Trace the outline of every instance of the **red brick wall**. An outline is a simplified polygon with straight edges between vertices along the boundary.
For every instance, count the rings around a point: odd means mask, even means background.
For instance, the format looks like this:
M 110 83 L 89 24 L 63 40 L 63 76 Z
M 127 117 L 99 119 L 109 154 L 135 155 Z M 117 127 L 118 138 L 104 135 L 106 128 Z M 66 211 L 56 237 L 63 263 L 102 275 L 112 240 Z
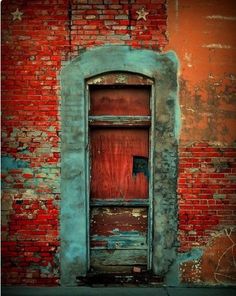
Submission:
M 59 283 L 60 274 L 59 265 L 59 218 L 58 214 L 60 197 L 60 86 L 58 76 L 63 63 L 77 56 L 86 48 L 106 44 L 124 44 L 139 48 L 147 48 L 159 51 L 175 50 L 180 60 L 180 100 L 182 119 L 182 131 L 180 136 L 178 194 L 179 198 L 179 228 L 180 252 L 190 251 L 195 247 L 207 247 L 214 233 L 235 226 L 235 145 L 235 105 L 232 94 L 235 87 L 235 22 L 234 1 L 211 0 L 207 1 L 169 0 L 167 6 L 164 0 L 38 0 L 31 1 L 14 0 L 2 0 L 2 154 L 4 158 L 2 170 L 3 187 L 2 208 L 2 250 L 3 254 L 2 273 L 4 284 L 55 285 Z M 144 8 L 147 13 L 146 20 L 138 18 L 137 11 Z M 20 19 L 13 20 L 13 13 L 18 8 L 23 14 Z M 183 282 L 196 282 L 196 279 L 183 273 Z M 216 283 L 211 277 L 204 275 L 201 280 Z
M 166 12 L 165 0 L 137 0 L 133 1 L 123 0 L 98 0 L 84 1 L 69 1 L 68 5 L 68 9 L 71 9 L 68 26 L 72 30 L 69 34 L 69 42 L 71 46 L 70 50 L 76 55 L 78 54 L 78 49 L 87 48 L 91 46 L 97 46 L 105 44 L 123 44 L 130 45 L 134 47 L 143 47 L 158 50 L 162 48 L 167 43 L 166 30 L 166 21 L 167 17 Z M 137 20 L 138 14 L 136 12 L 143 8 L 149 13 L 146 17 L 147 21 L 143 19 Z
M 166 30 L 166 8 L 164 0 L 129 0 L 37 0 L 31 1 L 15 0 L 3 0 L 2 5 L 2 154 L 4 158 L 2 173 L 3 183 L 2 214 L 2 242 L 3 262 L 2 269 L 3 283 L 10 284 L 45 285 L 53 285 L 58 284 L 60 274 L 58 257 L 59 235 L 59 229 L 60 169 L 60 88 L 58 75 L 63 63 L 78 55 L 86 48 L 106 44 L 122 44 L 159 50 L 167 43 Z M 147 22 L 143 19 L 137 20 L 137 11 L 144 7 L 148 13 Z M 19 19 L 13 20 L 13 14 L 17 8 L 23 13 Z
M 236 176 L 236 165 L 235 161 L 236 153 L 235 148 L 231 147 L 213 147 L 205 143 L 200 143 L 182 148 L 179 154 L 179 176 L 178 183 L 179 205 L 179 231 L 181 246 L 181 251 L 189 251 L 193 247 L 203 246 L 208 243 L 211 235 L 213 231 L 220 227 L 229 227 L 235 225 L 235 214 L 236 210 L 235 199 L 235 192 L 236 186 L 235 182 Z
M 3 254 L 2 269 L 3 283 L 35 285 L 46 284 L 53 285 L 58 283 L 58 228 L 59 223 L 58 214 L 60 168 L 59 167 L 60 154 L 59 145 L 60 140 L 59 135 L 60 129 L 58 72 L 68 50 L 67 33 L 67 5 L 61 1 L 2 1 L 2 8 L 2 146 L 2 155 L 6 158 L 7 165 L 3 165 L 2 174 L 3 181 L 2 216 L 2 250 Z M 13 20 L 12 13 L 18 8 L 23 14 L 21 20 Z
M 236 193 L 236 150 L 233 144 L 226 147 L 211 145 L 205 142 L 199 143 L 180 148 L 179 157 L 179 172 L 178 185 L 179 207 L 179 239 L 180 245 L 179 250 L 180 254 L 186 252 L 190 255 L 188 260 L 183 260 L 180 265 L 179 271 L 181 282 L 189 284 L 197 284 L 201 283 L 208 284 L 235 284 L 235 254 L 236 234 L 235 230 L 236 220 L 236 205 L 235 201 Z M 202 250 L 202 255 L 196 258 L 192 257 L 193 251 L 197 249 Z

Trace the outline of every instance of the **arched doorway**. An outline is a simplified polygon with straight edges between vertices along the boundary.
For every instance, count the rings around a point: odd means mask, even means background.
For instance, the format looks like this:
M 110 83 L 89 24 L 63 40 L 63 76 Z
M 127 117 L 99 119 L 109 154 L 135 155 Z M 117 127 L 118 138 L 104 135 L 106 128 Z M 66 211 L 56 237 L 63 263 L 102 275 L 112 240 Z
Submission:
M 62 130 L 61 225 L 61 280 L 63 285 L 75 285 L 77 276 L 86 275 L 90 269 L 100 265 L 99 258 L 105 258 L 108 266 L 115 266 L 115 258 L 122 256 L 131 260 L 131 253 L 126 245 L 124 252 L 114 256 L 109 256 L 102 251 L 98 254 L 91 246 L 97 234 L 103 230 L 90 226 L 97 223 L 103 218 L 106 225 L 110 224 L 107 213 L 113 211 L 116 216 L 131 218 L 130 224 L 134 232 L 136 225 L 146 231 L 139 231 L 131 244 L 145 243 L 135 248 L 135 255 L 129 265 L 132 269 L 137 265 L 145 266 L 157 275 L 164 275 L 175 258 L 177 223 L 177 199 L 176 192 L 179 115 L 177 75 L 178 62 L 174 53 L 160 54 L 147 50 L 137 50 L 124 46 L 106 46 L 87 51 L 63 68 L 61 77 L 62 87 Z M 112 162 L 109 158 L 109 153 L 116 157 L 113 161 L 113 168 L 116 162 L 118 174 L 115 169 L 110 171 L 114 175 L 108 178 L 109 182 L 105 183 L 106 178 L 96 177 L 96 171 L 101 169 L 104 162 L 110 167 Z M 92 114 L 91 110 L 96 113 L 101 106 L 101 99 L 107 97 L 109 102 L 115 105 L 110 109 L 103 104 L 112 114 Z M 123 115 L 113 113 L 123 107 L 113 97 L 112 90 L 119 89 L 125 99 Z M 125 241 L 117 238 L 117 233 L 113 233 L 116 237 L 110 238 L 104 242 L 111 247 L 113 242 L 113 254 Z M 146 220 L 137 224 L 134 218 L 146 217 Z M 138 89 L 143 95 L 138 104 L 137 97 Z M 150 107 L 150 114 L 145 114 L 145 104 Z M 142 113 L 127 114 L 128 109 Z M 100 181 L 91 182 L 90 176 L 95 177 Z M 115 222 L 124 227 L 121 219 Z M 106 166 L 105 171 L 104 175 L 109 174 Z M 120 171 L 126 166 L 126 173 Z M 99 150 L 102 157 L 98 158 Z M 128 99 L 124 93 L 129 93 Z M 133 184 L 134 180 L 140 185 Z M 123 138 L 123 145 L 119 144 Z M 138 146 L 138 142 L 145 143 Z M 103 244 L 101 239 L 98 244 Z M 111 260 L 114 265 L 109 265 Z M 91 101 L 92 95 L 95 100 Z

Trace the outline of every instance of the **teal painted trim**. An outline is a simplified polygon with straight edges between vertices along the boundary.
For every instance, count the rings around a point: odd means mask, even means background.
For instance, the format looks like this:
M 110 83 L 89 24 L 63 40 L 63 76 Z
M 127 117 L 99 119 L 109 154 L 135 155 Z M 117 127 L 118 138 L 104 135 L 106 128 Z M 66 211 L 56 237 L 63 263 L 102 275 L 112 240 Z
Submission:
M 86 87 L 86 80 L 93 77 L 112 72 L 121 72 L 134 73 L 148 77 L 154 82 L 152 89 L 152 124 L 152 186 L 151 191 L 153 210 L 153 240 L 152 244 L 153 254 L 151 259 L 153 272 L 159 275 L 165 274 L 176 257 L 177 207 L 176 183 L 177 177 L 178 150 L 177 148 L 180 123 L 177 80 L 178 60 L 174 52 L 161 54 L 148 50 L 139 50 L 126 46 L 103 46 L 86 51 L 63 68 L 61 72 L 62 100 L 62 141 L 61 148 L 62 160 L 61 167 L 62 171 L 61 182 L 61 283 L 68 286 L 76 285 L 76 276 L 86 275 L 89 264 L 88 235 L 89 228 L 88 224 L 89 198 L 88 154 L 87 150 L 88 138 L 87 132 L 88 128 L 88 91 Z
M 123 121 L 127 122 L 132 121 L 138 121 L 136 122 L 143 121 L 148 121 L 152 118 L 149 116 L 111 116 L 106 115 L 102 116 L 89 116 L 89 121 L 94 121 L 92 120 L 99 121 Z
M 154 131 L 155 119 L 155 89 L 153 83 L 151 87 L 150 99 L 151 121 L 151 125 L 149 131 L 149 198 L 148 219 L 148 255 L 147 253 L 148 264 L 147 266 L 148 270 L 152 270 L 153 256 L 153 201 L 154 197 L 153 182 L 153 176 L 154 170 L 153 166 L 154 162 L 154 147 L 155 135 Z
M 102 207 L 113 206 L 132 207 L 140 207 L 144 206 L 145 207 L 149 205 L 149 200 L 133 199 L 128 201 L 120 200 L 98 200 L 92 201 L 90 202 L 90 206 L 98 206 Z

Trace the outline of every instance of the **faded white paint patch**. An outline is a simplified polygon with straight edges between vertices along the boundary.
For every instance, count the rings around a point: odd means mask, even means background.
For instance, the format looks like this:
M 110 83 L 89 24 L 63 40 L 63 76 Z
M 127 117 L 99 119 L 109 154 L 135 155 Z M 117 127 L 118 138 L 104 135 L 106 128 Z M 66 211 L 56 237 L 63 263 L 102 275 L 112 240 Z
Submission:
M 186 108 L 187 111 L 195 112 L 195 110 L 191 108 Z
M 132 216 L 135 217 L 140 217 L 140 213 L 141 215 L 140 210 L 141 209 L 133 209 L 132 212 Z
M 187 65 L 190 69 L 192 66 L 192 54 L 190 53 L 185 52 L 184 57 L 184 59 L 187 63 Z
M 226 45 L 218 43 L 215 44 L 215 43 L 211 44 L 203 44 L 202 47 L 206 48 L 210 48 L 225 49 L 230 49 L 233 48 L 229 45 Z
M 178 19 L 179 11 L 179 5 L 178 0 L 176 0 L 175 3 L 175 9 L 176 15 L 176 19 Z
M 216 15 L 210 15 L 212 16 L 208 16 L 205 18 L 210 19 L 223 20 L 236 21 L 236 17 L 232 16 L 228 16 Z
M 175 3 L 175 16 L 176 20 L 175 21 L 176 27 L 176 31 L 178 31 L 179 24 L 178 26 L 179 20 L 179 4 L 178 0 L 176 0 Z

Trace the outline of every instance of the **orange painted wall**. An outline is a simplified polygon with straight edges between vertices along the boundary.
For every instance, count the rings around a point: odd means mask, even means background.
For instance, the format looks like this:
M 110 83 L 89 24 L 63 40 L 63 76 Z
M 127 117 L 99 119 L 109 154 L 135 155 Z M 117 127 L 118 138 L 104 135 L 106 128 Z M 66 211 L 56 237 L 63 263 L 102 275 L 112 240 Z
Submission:
M 179 225 L 178 236 L 180 244 L 179 254 L 188 254 L 188 259 L 181 262 L 178 269 L 180 281 L 186 284 L 231 284 L 236 282 L 236 268 L 235 264 L 236 250 L 236 234 L 235 230 L 236 220 L 235 194 L 236 186 L 236 155 L 235 150 L 236 142 L 236 0 L 169 0 L 167 8 L 168 22 L 168 44 L 164 50 L 175 50 L 180 62 L 179 79 L 179 94 L 182 126 L 180 136 L 178 188 Z M 194 256 L 194 251 L 200 251 L 199 257 Z
M 233 0 L 228 0 L 224 1 L 220 0 L 168 0 L 168 29 L 169 43 L 164 50 L 174 50 L 177 54 L 180 60 L 180 100 L 182 119 L 181 144 L 192 142 L 205 141 L 228 146 L 235 142 L 236 138 L 236 100 L 235 96 L 236 66 L 236 2 Z

